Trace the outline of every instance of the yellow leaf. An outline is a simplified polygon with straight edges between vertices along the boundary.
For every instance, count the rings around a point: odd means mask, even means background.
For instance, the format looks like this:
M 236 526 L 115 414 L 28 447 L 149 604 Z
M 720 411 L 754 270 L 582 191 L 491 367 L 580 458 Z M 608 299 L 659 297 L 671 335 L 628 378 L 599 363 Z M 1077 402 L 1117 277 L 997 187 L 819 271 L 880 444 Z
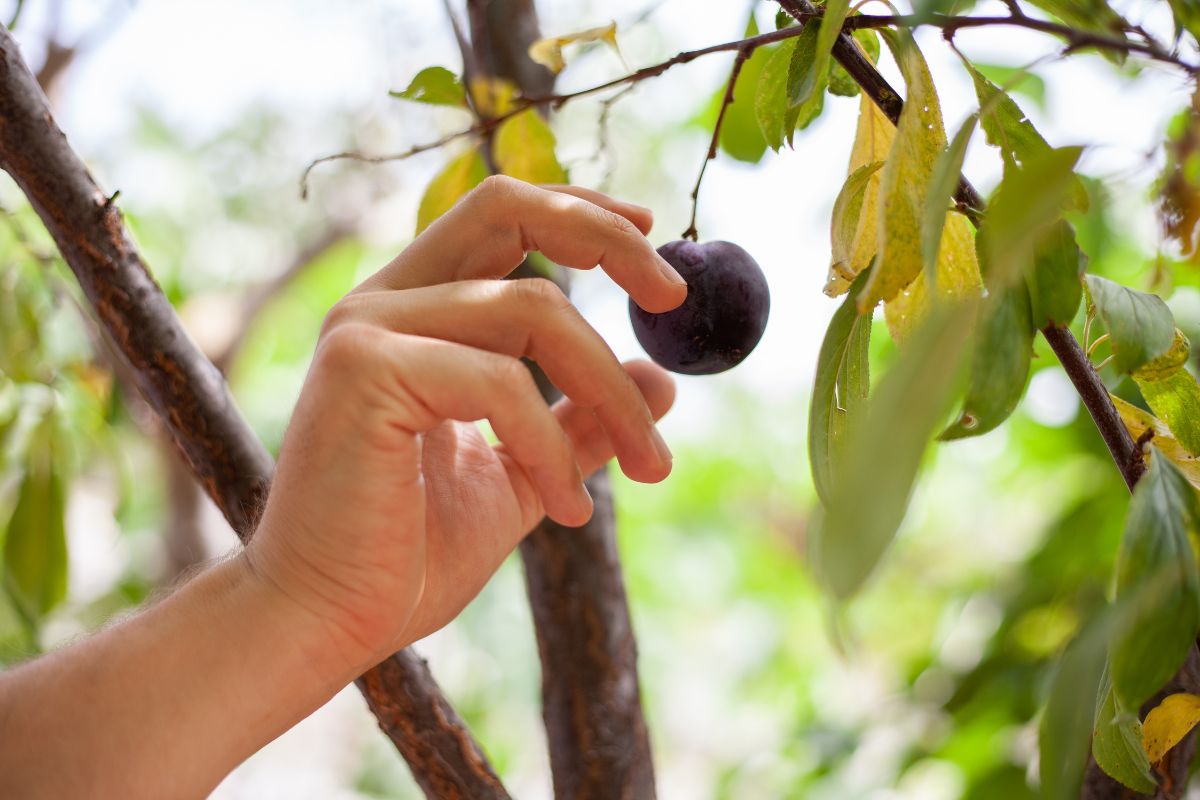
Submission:
M 1111 394 L 1112 400 L 1126 427 L 1135 441 L 1139 439 L 1149 431 L 1153 431 L 1152 441 L 1159 451 L 1177 467 L 1194 487 L 1200 490 L 1200 457 L 1191 455 L 1173 435 L 1166 424 L 1151 414 Z
M 905 79 L 908 93 L 897 127 L 894 141 L 881 175 L 879 201 L 882 212 L 878 219 L 879 254 L 867 285 L 857 299 L 860 312 L 872 307 L 880 300 L 890 300 L 912 282 L 922 269 L 921 225 L 924 204 L 937 160 L 947 145 L 938 98 L 927 64 L 909 32 L 900 30 L 884 34 Z
M 531 109 L 514 116 L 500 125 L 493 143 L 493 153 L 498 168 L 503 174 L 532 183 L 564 183 L 568 180 L 565 171 L 557 159 L 555 152 L 556 138 L 546 122 L 535 110 Z
M 546 67 L 556 74 L 564 69 L 566 63 L 561 49 L 568 44 L 601 41 L 613 49 L 620 59 L 621 56 L 616 37 L 617 24 L 613 22 L 606 26 L 592 28 L 566 35 L 542 38 L 532 43 L 528 49 L 528 54 L 533 61 Z
M 1200 721 L 1200 696 L 1186 693 L 1179 693 L 1167 696 L 1160 704 L 1150 711 L 1142 724 L 1143 734 L 1143 747 L 1150 762 L 1154 763 L 1162 759 L 1170 749 L 1183 739 Z
M 447 211 L 464 195 L 485 179 L 488 173 L 487 167 L 479 153 L 472 148 L 450 162 L 429 183 L 422 198 L 418 209 L 416 233 L 420 233 L 439 217 Z
M 983 286 L 971 226 L 963 215 L 949 211 L 941 238 L 937 262 L 937 290 L 941 298 L 958 300 L 980 296 Z M 912 330 L 928 311 L 927 277 L 919 273 L 908 286 L 884 305 L 885 317 L 891 336 L 897 344 L 902 344 Z
M 845 293 L 858 273 L 869 265 L 877 250 L 878 209 L 881 174 L 878 170 L 869 177 L 863 193 L 857 224 L 848 245 L 849 259 L 839 257 L 831 266 L 824 292 L 830 296 L 837 296 Z M 851 175 L 861 168 L 876 162 L 886 161 L 897 130 L 889 118 L 864 94 L 861 99 L 859 119 L 847 174 Z
M 514 107 L 518 91 L 516 85 L 504 79 L 487 76 L 478 76 L 470 79 L 470 89 L 475 108 L 481 117 L 496 117 L 511 111 Z

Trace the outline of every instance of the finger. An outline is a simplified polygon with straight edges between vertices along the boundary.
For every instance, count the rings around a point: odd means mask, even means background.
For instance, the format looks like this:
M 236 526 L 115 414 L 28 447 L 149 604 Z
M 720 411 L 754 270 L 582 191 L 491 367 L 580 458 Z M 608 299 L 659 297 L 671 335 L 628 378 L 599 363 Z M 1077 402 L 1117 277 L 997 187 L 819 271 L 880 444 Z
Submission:
M 375 324 L 397 332 L 451 341 L 512 356 L 532 358 L 545 372 L 552 383 L 577 405 L 591 410 L 604 429 L 624 472 L 635 481 L 656 482 L 669 472 L 671 455 L 657 432 L 643 396 L 603 339 L 585 320 L 556 285 L 542 278 L 512 281 L 481 280 L 452 283 L 401 292 L 374 292 L 349 296 L 331 312 L 329 326 L 348 319 Z
M 614 457 L 614 446 L 605 429 L 591 410 L 565 398 L 553 406 L 553 411 L 563 429 L 573 445 L 577 462 L 585 477 L 598 469 Z M 675 383 L 665 370 L 648 361 L 631 361 L 623 366 L 644 398 L 655 420 L 661 419 L 673 405 L 675 394 Z
M 682 303 L 687 293 L 686 283 L 657 252 L 632 221 L 616 212 L 574 195 L 549 190 L 497 175 L 488 179 L 430 227 L 395 260 L 365 283 L 363 289 L 410 288 L 467 279 L 504 277 L 518 266 L 530 250 L 538 250 L 557 264 L 588 270 L 598 265 L 644 309 L 655 313 L 671 310 Z
M 371 398 L 363 404 L 362 414 L 382 413 L 384 426 L 421 434 L 432 430 L 445 420 L 472 421 L 487 419 L 509 456 L 518 464 L 537 493 L 548 516 L 565 525 L 578 525 L 591 516 L 592 507 L 569 441 L 542 398 L 527 368 L 518 359 L 450 342 L 385 331 L 368 325 L 342 325 L 327 334 L 318 350 L 317 359 L 334 359 L 362 371 L 364 349 L 372 365 Z
M 643 235 L 649 234 L 653 224 L 653 212 L 649 208 L 612 197 L 604 193 L 588 188 L 563 184 L 538 184 L 541 188 L 574 196 L 618 214 L 632 222 Z

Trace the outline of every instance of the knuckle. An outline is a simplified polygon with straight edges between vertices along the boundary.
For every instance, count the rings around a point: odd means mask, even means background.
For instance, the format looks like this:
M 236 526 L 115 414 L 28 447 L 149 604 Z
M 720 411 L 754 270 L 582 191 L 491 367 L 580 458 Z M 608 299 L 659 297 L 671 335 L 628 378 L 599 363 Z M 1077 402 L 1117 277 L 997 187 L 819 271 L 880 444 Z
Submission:
M 587 204 L 588 209 L 597 221 L 618 235 L 625 236 L 640 235 L 640 231 L 625 217 L 593 204 Z
M 528 393 L 531 388 L 536 389 L 531 375 L 528 368 L 518 359 L 506 356 L 497 355 L 490 363 L 489 369 L 492 381 L 504 390 L 518 396 Z
M 356 295 L 347 295 L 332 306 L 326 314 L 323 320 L 318 338 L 323 339 L 327 337 L 336 329 L 355 320 L 357 313 L 358 299 Z
M 374 359 L 378 352 L 379 330 L 363 323 L 355 322 L 347 322 L 334 328 L 320 341 L 314 360 L 320 368 L 337 372 L 353 370 Z
M 511 282 L 519 302 L 534 306 L 540 309 L 555 310 L 564 310 L 571 306 L 569 299 L 559 286 L 549 279 L 539 277 L 519 279 Z
M 483 179 L 469 194 L 469 198 L 482 205 L 493 205 L 500 204 L 511 198 L 522 182 L 508 176 L 494 174 Z

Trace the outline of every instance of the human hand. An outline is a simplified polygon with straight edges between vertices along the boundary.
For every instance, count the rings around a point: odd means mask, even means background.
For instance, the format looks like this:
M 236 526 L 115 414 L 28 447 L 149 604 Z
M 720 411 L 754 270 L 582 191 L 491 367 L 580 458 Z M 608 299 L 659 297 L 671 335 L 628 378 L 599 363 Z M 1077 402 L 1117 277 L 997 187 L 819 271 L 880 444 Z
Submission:
M 245 556 L 257 574 L 310 613 L 357 668 L 364 670 L 396 650 L 447 624 L 475 596 L 507 555 L 544 515 L 570 527 L 585 523 L 593 509 L 581 479 L 616 456 L 623 471 L 634 480 L 656 483 L 671 471 L 670 453 L 653 425 L 675 398 L 672 379 L 649 361 L 622 364 L 554 284 L 542 279 L 499 281 L 536 249 L 563 266 L 587 269 L 598 264 L 646 310 L 660 312 L 679 306 L 687 287 L 644 237 L 651 224 L 650 211 L 575 186 L 541 188 L 500 177 L 488 179 L 418 237 L 397 258 L 340 301 L 329 313 L 285 440 L 265 513 Z M 533 358 L 566 397 L 548 409 L 520 357 Z M 487 418 L 501 443 L 489 446 L 474 421 Z

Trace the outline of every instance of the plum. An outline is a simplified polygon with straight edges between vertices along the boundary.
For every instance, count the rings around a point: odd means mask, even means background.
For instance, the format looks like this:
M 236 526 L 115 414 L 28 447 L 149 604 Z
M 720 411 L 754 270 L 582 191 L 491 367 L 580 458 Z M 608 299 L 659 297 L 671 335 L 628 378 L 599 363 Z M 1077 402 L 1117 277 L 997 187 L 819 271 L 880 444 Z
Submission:
M 740 246 L 726 241 L 714 241 L 701 244 L 685 240 L 677 240 L 660 247 L 657 252 L 680 273 L 688 285 L 688 295 L 683 304 L 674 310 L 658 314 L 646 312 L 631 301 L 629 307 L 632 324 L 639 343 L 657 364 L 679 374 L 698 375 L 719 373 L 737 365 L 752 351 L 762 337 L 768 318 L 770 299 L 765 276 L 755 260 Z

